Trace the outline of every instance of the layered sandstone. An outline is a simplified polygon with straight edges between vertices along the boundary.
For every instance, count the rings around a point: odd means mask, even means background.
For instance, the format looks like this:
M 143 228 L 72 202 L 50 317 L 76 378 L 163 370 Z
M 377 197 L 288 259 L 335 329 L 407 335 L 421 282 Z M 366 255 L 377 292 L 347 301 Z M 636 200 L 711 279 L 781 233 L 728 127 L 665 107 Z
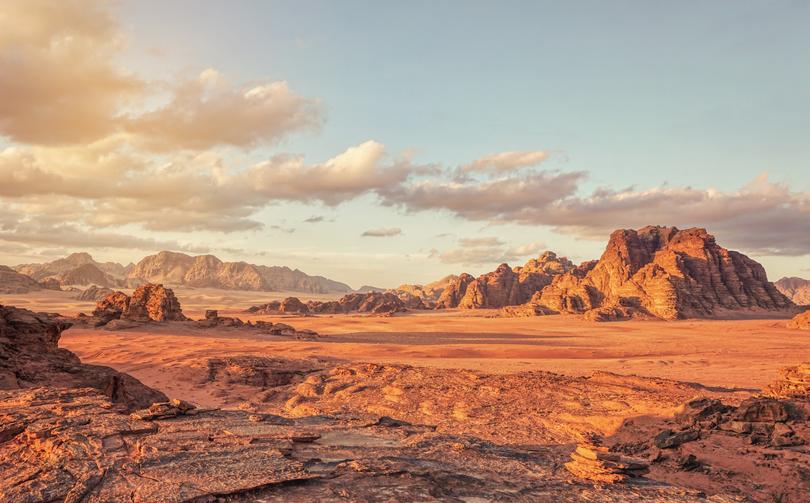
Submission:
M 63 388 L 92 387 L 98 390 L 111 400 L 130 408 L 146 407 L 153 402 L 167 399 L 163 394 L 145 386 L 136 379 L 107 367 L 82 364 L 74 354 L 57 346 L 62 333 L 70 324 L 57 316 L 0 305 L 0 389 L 10 390 L 43 386 Z
M 788 308 L 793 304 L 769 282 L 762 266 L 744 255 L 717 245 L 714 238 L 703 229 L 695 228 L 682 230 L 672 227 L 651 227 L 634 230 L 619 230 L 612 234 L 605 251 L 599 261 L 557 276 L 548 287 L 544 288 L 532 301 L 561 312 L 581 313 L 592 309 L 613 306 L 635 309 L 666 319 L 704 317 L 720 314 L 725 310 L 776 310 Z

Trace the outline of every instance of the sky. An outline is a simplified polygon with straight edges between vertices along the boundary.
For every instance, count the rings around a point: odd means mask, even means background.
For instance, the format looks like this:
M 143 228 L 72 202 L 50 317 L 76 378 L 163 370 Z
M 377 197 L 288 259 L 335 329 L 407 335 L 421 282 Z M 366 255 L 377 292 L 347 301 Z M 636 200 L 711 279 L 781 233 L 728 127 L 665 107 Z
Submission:
M 163 249 L 270 265 L 284 265 L 358 286 L 427 282 L 454 272 L 484 273 L 504 261 L 517 266 L 548 248 L 577 262 L 599 257 L 611 230 L 652 225 L 705 226 L 723 246 L 743 252 L 764 264 L 771 280 L 785 275 L 810 277 L 810 107 L 810 3 L 802 1 L 613 1 L 530 2 L 188 1 L 3 0 L 0 9 L 0 264 L 48 261 L 76 251 L 90 251 L 98 260 L 133 261 Z

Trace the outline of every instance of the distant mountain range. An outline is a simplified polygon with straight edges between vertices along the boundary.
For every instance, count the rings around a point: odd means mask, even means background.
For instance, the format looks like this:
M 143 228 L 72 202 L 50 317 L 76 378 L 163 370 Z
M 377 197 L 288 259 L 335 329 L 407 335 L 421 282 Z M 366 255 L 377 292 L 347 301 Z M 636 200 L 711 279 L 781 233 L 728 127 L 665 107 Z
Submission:
M 794 277 L 784 277 L 775 282 L 776 288 L 783 294 L 793 301 L 796 305 L 810 305 L 810 280 Z
M 20 265 L 14 268 L 17 272 L 28 276 L 39 282 L 51 279 L 64 286 L 73 285 L 94 285 L 111 288 L 132 287 L 148 282 L 176 286 L 202 287 L 235 290 L 266 291 L 287 291 L 313 293 L 344 293 L 353 291 L 348 285 L 320 276 L 310 276 L 299 270 L 286 267 L 257 265 L 244 262 L 225 262 L 212 255 L 191 256 L 181 253 L 164 251 L 145 257 L 136 264 L 123 265 L 112 262 L 97 262 L 88 253 L 75 253 L 52 262 Z

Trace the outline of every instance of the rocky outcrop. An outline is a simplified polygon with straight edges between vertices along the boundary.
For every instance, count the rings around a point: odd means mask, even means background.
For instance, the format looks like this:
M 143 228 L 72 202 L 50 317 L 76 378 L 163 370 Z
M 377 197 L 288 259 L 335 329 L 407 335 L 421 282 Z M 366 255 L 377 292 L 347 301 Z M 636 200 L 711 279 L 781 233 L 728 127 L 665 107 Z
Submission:
M 457 307 L 459 303 L 466 293 L 468 286 L 476 279 L 468 273 L 462 273 L 453 280 L 449 282 L 440 295 L 436 303 L 436 309 L 453 308 Z
M 646 227 L 639 230 L 619 230 L 612 233 L 605 251 L 598 262 L 572 270 L 556 278 L 532 300 L 557 311 L 580 313 L 595 308 L 621 306 L 638 310 L 665 319 L 707 317 L 733 310 L 776 310 L 788 308 L 793 304 L 769 282 L 762 266 L 744 255 L 721 247 L 705 229 L 694 228 L 682 230 L 672 227 Z
M 609 452 L 607 448 L 588 443 L 584 443 L 577 446 L 570 456 L 571 460 L 565 464 L 566 469 L 577 477 L 598 482 L 611 483 L 623 482 L 630 478 L 637 478 L 649 472 L 648 463 L 643 460 L 623 456 L 617 453 Z
M 164 251 L 155 255 L 147 256 L 136 264 L 127 274 L 127 280 L 131 285 L 146 282 L 183 286 L 258 291 L 297 291 L 313 293 L 351 292 L 350 286 L 319 276 L 310 276 L 300 271 L 284 267 L 255 265 L 243 262 L 224 262 L 212 255 L 194 256 L 173 252 Z
M 797 315 L 786 323 L 787 327 L 789 328 L 801 330 L 810 330 L 810 310 L 801 313 Z
M 107 297 L 115 293 L 115 291 L 109 288 L 99 287 L 93 285 L 80 292 L 76 299 L 82 301 L 87 301 L 98 302 L 103 300 Z
M 774 283 L 775 287 L 795 304 L 800 305 L 810 305 L 810 280 L 796 277 L 783 277 Z
M 418 297 L 427 307 L 434 307 L 442 294 L 447 287 L 458 280 L 458 276 L 454 275 L 448 275 L 436 281 L 422 285 L 420 284 L 402 284 L 392 291 L 404 299 L 411 297 Z
M 118 319 L 141 322 L 183 321 L 187 320 L 183 313 L 179 302 L 171 289 L 167 289 L 163 285 L 147 284 L 138 287 L 133 293 L 131 297 L 121 292 L 115 292 L 98 302 L 92 315 L 100 320 L 96 325 L 103 325 L 112 320 Z
M 554 252 L 546 252 L 537 258 L 529 260 L 524 266 L 512 269 L 508 264 L 502 264 L 494 271 L 475 278 L 465 273 L 448 282 L 436 302 L 436 308 L 458 308 L 467 309 L 490 308 L 501 308 L 526 303 L 532 296 L 551 283 L 554 278 L 574 269 L 573 265 L 566 257 L 558 257 Z
M 58 291 L 62 290 L 61 284 L 58 279 L 50 277 L 44 279 L 39 282 L 40 286 L 44 289 Z
M 317 313 L 325 313 L 332 314 L 357 312 L 358 313 L 368 313 L 383 314 L 401 312 L 408 310 L 406 303 L 395 294 L 388 292 L 371 292 L 369 293 L 355 293 L 349 294 L 336 301 L 311 301 L 307 304 L 310 312 Z M 424 307 L 418 299 L 413 309 L 420 309 Z
M 344 296 L 338 300 L 332 301 L 310 301 L 305 304 L 295 297 L 290 297 L 280 301 L 274 301 L 248 308 L 246 312 L 253 314 L 305 314 L 309 313 L 324 314 L 368 313 L 383 314 L 402 312 L 412 309 L 426 309 L 420 298 L 411 296 L 404 300 L 398 295 L 390 291 L 384 292 L 352 293 Z
M 71 325 L 57 316 L 7 306 L 0 306 L 0 389 L 10 390 L 41 386 L 67 388 L 91 387 L 99 391 L 112 401 L 129 408 L 138 408 L 147 406 L 153 402 L 167 400 L 163 394 L 145 386 L 136 379 L 107 367 L 82 364 L 74 354 L 57 346 L 62 332 Z
M 6 266 L 0 265 L 0 294 L 21 294 L 41 290 L 42 286 L 34 279 L 24 274 L 18 272 Z
M 810 363 L 804 363 L 799 365 L 781 368 L 779 372 L 779 378 L 765 389 L 765 395 L 778 398 L 795 398 L 799 399 L 810 400 Z

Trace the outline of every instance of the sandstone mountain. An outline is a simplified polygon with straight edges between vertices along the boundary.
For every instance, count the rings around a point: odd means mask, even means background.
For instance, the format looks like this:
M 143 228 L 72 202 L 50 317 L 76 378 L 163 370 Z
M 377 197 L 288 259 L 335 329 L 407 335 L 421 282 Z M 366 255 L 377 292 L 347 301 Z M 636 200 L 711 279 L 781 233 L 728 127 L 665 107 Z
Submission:
M 348 292 L 352 290 L 348 285 L 319 276 L 310 276 L 297 269 L 293 270 L 287 267 L 255 265 L 243 262 L 224 262 L 212 255 L 192 256 L 180 253 L 164 251 L 155 255 L 147 256 L 135 265 L 127 275 L 127 280 L 130 284 L 147 282 L 181 286 L 218 288 L 236 290 L 267 291 L 298 291 L 310 293 L 337 293 Z
M 551 283 L 554 278 L 574 269 L 573 263 L 565 257 L 558 257 L 555 253 L 548 251 L 537 258 L 529 260 L 524 266 L 513 269 L 507 264 L 502 264 L 494 271 L 475 278 L 463 272 L 460 276 L 444 278 L 449 280 L 436 301 L 436 308 L 462 308 L 466 309 L 487 308 L 500 308 L 525 303 L 537 292 Z
M 810 280 L 794 277 L 784 277 L 775 282 L 774 284 L 779 291 L 797 305 L 810 305 Z
M 606 315 L 622 317 L 635 311 L 646 313 L 665 319 L 704 317 L 722 314 L 722 310 L 781 309 L 791 307 L 793 303 L 768 282 L 764 267 L 741 253 L 722 248 L 705 229 L 695 228 L 680 230 L 674 227 L 649 226 L 638 230 L 618 230 L 612 233 L 605 251 L 599 261 L 587 263 L 554 278 L 553 282 L 532 297 L 532 302 L 559 312 L 579 313 L 594 309 L 606 310 Z

